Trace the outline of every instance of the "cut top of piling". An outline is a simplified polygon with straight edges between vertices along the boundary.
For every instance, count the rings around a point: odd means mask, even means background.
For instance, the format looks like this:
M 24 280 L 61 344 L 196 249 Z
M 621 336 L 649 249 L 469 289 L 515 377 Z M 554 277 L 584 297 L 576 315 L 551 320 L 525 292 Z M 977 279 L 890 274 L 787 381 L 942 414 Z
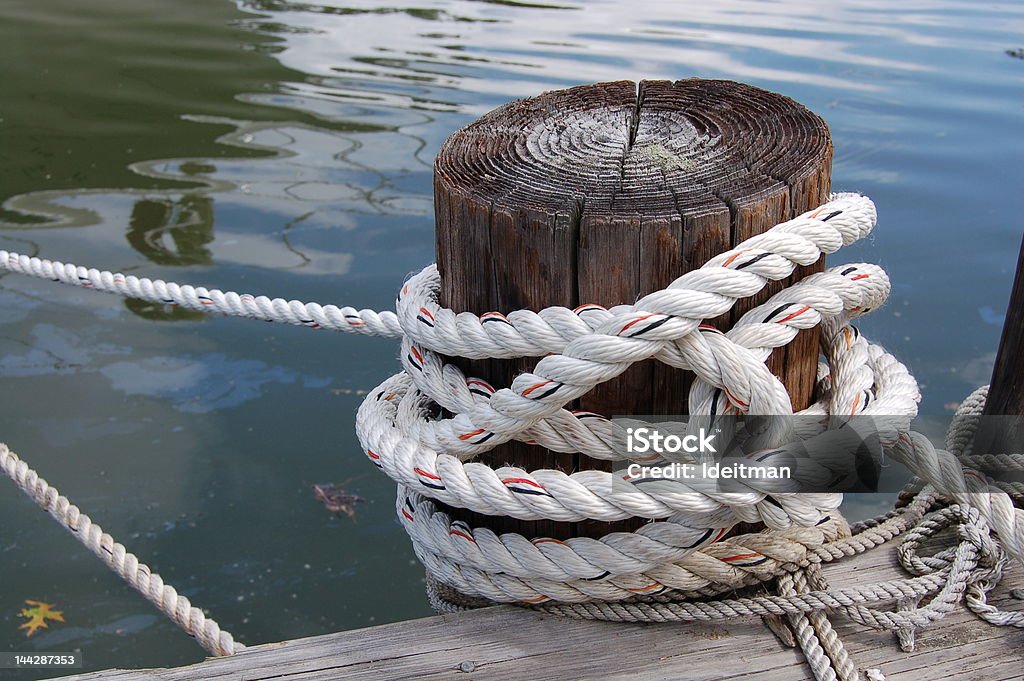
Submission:
M 820 117 L 788 97 L 731 81 L 693 79 L 676 81 L 619 81 L 549 92 L 497 108 L 450 137 L 435 160 L 438 179 L 471 195 L 467 198 L 513 208 L 568 215 L 594 213 L 605 217 L 676 216 L 683 220 L 727 209 L 735 210 L 784 190 L 804 194 L 821 182 L 821 168 L 830 166 L 832 148 L 827 125 Z

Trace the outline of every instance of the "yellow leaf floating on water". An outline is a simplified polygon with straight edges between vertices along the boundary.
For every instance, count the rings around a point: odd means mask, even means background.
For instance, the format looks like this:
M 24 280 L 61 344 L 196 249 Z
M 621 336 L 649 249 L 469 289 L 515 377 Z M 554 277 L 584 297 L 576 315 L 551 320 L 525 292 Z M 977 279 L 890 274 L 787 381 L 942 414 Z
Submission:
M 26 637 L 30 637 L 38 628 L 48 628 L 47 620 L 60 622 L 64 622 L 63 612 L 52 609 L 54 605 L 38 601 L 30 600 L 24 602 L 31 607 L 21 609 L 21 616 L 30 620 L 19 626 L 19 629 L 27 629 Z

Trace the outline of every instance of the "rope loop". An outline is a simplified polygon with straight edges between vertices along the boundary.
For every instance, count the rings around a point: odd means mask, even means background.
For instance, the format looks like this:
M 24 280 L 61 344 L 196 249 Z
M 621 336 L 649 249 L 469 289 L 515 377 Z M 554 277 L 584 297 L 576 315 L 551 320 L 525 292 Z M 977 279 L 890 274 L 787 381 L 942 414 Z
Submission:
M 607 309 L 596 305 L 476 315 L 451 311 L 438 305 L 439 275 L 432 266 L 407 280 L 395 308 L 402 331 L 401 370 L 372 391 L 358 410 L 355 429 L 368 458 L 399 484 L 397 514 L 432 577 L 470 597 L 528 604 L 627 601 L 639 595 L 667 595 L 736 588 L 771 579 L 795 566 L 858 552 L 885 539 L 877 531 L 850 537 L 838 512 L 839 494 L 788 494 L 756 481 L 744 481 L 737 491 L 723 492 L 687 480 L 663 480 L 648 486 L 614 484 L 613 473 L 594 471 L 526 470 L 512 466 L 493 469 L 473 459 L 509 440 L 606 460 L 620 459 L 621 427 L 603 415 L 569 409 L 569 403 L 643 359 L 653 358 L 697 374 L 689 398 L 692 424 L 708 416 L 792 415 L 789 395 L 764 363 L 772 350 L 791 341 L 799 330 L 821 325 L 825 361 L 819 373 L 817 402 L 797 415 L 814 417 L 816 431 L 799 433 L 801 438 L 834 437 L 843 430 L 829 417 L 874 416 L 886 453 L 943 489 L 968 487 L 956 458 L 909 431 L 921 394 L 908 369 L 884 349 L 865 340 L 854 320 L 884 303 L 891 285 L 884 271 L 870 263 L 842 265 L 799 281 L 743 315 L 733 328 L 723 332 L 704 323 L 805 264 L 869 234 L 875 223 L 874 205 L 864 196 L 839 193 L 823 206 L 753 237 L 633 304 Z M 598 539 L 503 536 L 450 519 L 433 502 L 490 515 L 569 522 L 640 517 L 655 521 L 632 533 L 614 533 Z M 542 357 L 535 367 L 501 388 L 465 374 L 446 360 L 451 356 L 474 358 Z M 828 480 L 847 473 L 848 457 L 822 455 L 807 463 L 804 473 Z M 766 533 L 729 537 L 730 529 L 740 522 L 764 524 Z M 766 448 L 791 434 L 767 433 Z M 911 525 L 886 525 L 889 539 Z M 1014 514 L 1000 526 L 1024 527 Z

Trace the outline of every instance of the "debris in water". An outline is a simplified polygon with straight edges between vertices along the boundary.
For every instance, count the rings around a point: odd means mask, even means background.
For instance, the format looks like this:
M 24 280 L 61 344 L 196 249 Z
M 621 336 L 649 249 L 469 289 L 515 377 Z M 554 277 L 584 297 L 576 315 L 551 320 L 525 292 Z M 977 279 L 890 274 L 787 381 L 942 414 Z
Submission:
M 40 628 L 48 628 L 47 620 L 59 622 L 64 622 L 63 613 L 52 609 L 54 605 L 38 601 L 30 600 L 25 600 L 25 604 L 32 607 L 22 609 L 20 615 L 29 620 L 18 627 L 21 629 L 27 629 L 26 636 L 30 637 Z
M 362 497 L 349 493 L 338 484 L 313 484 L 313 492 L 317 500 L 321 501 L 328 510 L 334 513 L 343 513 L 354 521 L 356 516 L 355 504 L 366 500 Z

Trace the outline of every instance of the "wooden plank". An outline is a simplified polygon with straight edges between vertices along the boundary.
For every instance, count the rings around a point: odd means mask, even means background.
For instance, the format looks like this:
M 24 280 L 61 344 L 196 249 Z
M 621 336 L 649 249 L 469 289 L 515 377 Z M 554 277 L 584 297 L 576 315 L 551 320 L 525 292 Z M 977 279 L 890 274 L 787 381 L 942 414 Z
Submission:
M 254 647 L 229 658 L 214 658 L 189 667 L 135 671 L 114 670 L 67 677 L 74 681 L 183 681 L 195 679 L 312 681 L 332 679 L 451 679 L 455 681 L 575 680 L 682 679 L 693 681 L 739 678 L 763 681 L 790 681 L 813 678 L 800 653 L 779 643 L 758 620 L 732 620 L 707 624 L 622 624 L 568 620 L 508 605 Z M 890 681 L 922 681 L 926 679 L 982 679 L 989 681 L 1020 679 L 1024 630 L 987 625 L 962 608 L 918 635 L 917 651 L 903 654 L 888 633 L 868 629 L 836 615 L 832 620 L 859 668 L 879 668 Z M 835 586 L 870 583 L 902 576 L 890 546 L 825 568 L 825 574 Z M 1024 584 L 1024 571 L 1014 565 L 991 601 L 998 607 L 1019 610 L 1022 602 L 1011 597 L 1008 589 Z

